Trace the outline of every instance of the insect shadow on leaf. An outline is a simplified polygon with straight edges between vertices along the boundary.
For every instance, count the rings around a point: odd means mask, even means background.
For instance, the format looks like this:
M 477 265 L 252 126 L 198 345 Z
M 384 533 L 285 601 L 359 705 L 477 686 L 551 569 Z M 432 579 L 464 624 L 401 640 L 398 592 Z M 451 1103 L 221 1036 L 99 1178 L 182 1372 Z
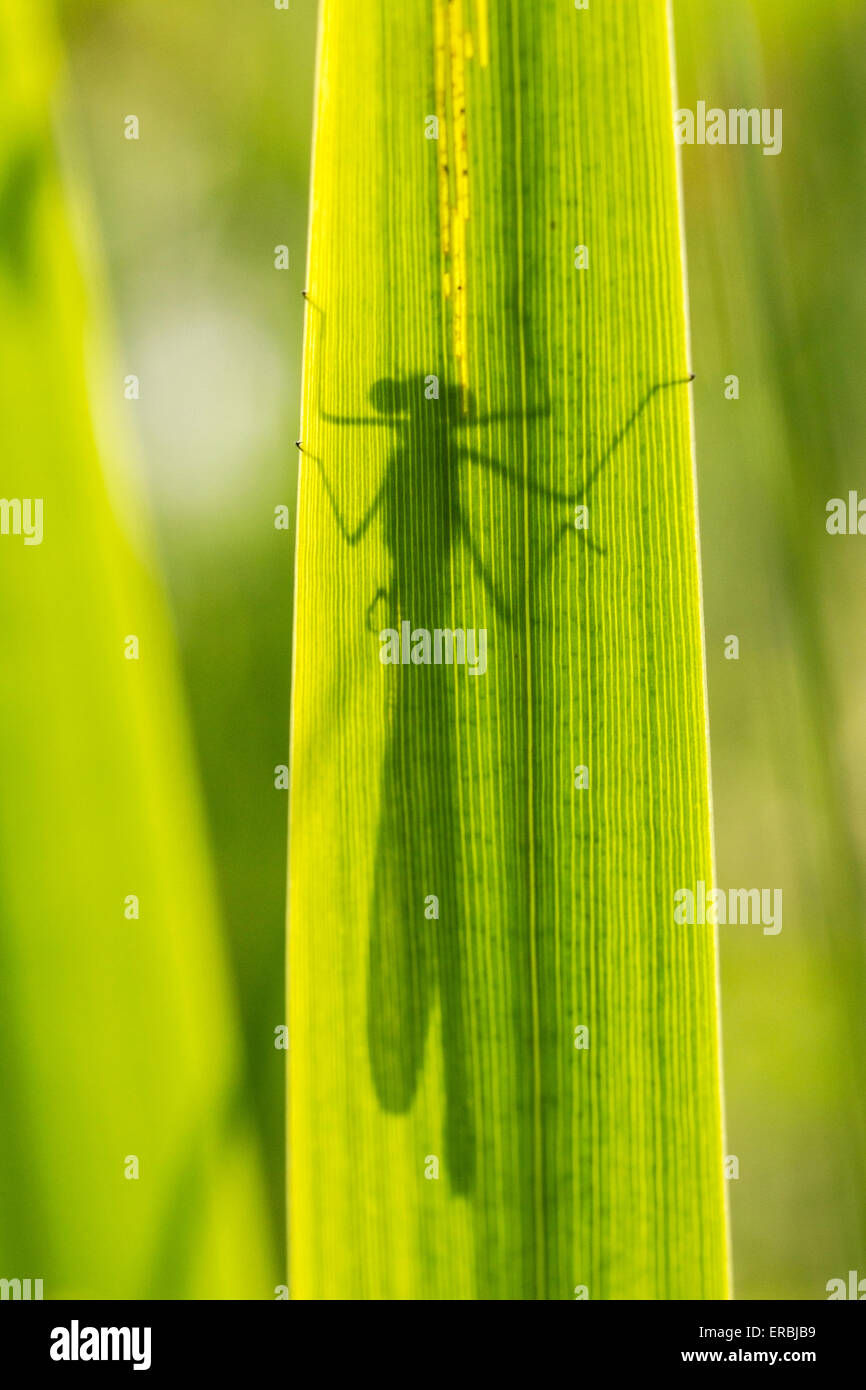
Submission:
M 451 666 L 408 664 L 386 668 L 391 687 L 386 696 L 387 739 L 382 767 L 380 807 L 371 898 L 367 994 L 368 1053 L 373 1084 L 384 1111 L 406 1113 L 415 1098 L 438 981 L 445 1094 L 444 1166 L 452 1192 L 468 1196 L 474 1185 L 476 1158 L 475 1088 L 469 1042 L 466 970 L 470 927 L 460 822 L 455 679 L 468 676 Z M 462 545 L 499 621 L 514 623 L 518 604 L 507 599 L 482 557 L 460 506 L 460 473 L 464 466 L 478 467 L 529 494 L 574 508 L 581 498 L 538 485 L 462 441 L 462 428 L 549 414 L 547 407 L 530 407 L 521 414 L 475 414 L 470 399 L 468 412 L 458 387 L 445 384 L 437 400 L 425 399 L 425 376 L 377 379 L 368 393 L 372 414 L 361 416 L 321 413 L 327 423 L 354 428 L 389 425 L 395 436 L 378 490 L 357 524 L 347 525 L 321 459 L 315 459 L 339 529 L 349 548 L 361 544 L 377 516 L 390 562 L 390 580 L 373 595 L 364 616 L 367 629 L 378 632 L 377 614 L 389 628 L 399 631 L 403 620 L 425 631 L 474 626 L 453 620 L 452 561 L 455 548 Z M 682 380 L 659 384 L 646 393 L 591 471 L 582 491 L 584 498 L 654 395 Z M 605 553 L 569 520 L 559 528 L 541 562 L 547 564 L 553 549 L 567 533 L 581 537 L 597 554 Z M 439 918 L 424 915 L 431 895 L 438 900 Z

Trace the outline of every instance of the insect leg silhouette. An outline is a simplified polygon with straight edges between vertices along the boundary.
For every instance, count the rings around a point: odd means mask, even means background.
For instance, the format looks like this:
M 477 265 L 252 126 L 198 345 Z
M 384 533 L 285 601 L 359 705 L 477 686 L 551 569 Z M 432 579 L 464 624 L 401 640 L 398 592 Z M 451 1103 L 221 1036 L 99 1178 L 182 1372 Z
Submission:
M 342 516 L 336 496 L 330 484 L 323 467 L 319 464 L 319 470 L 327 496 L 340 531 L 348 545 L 353 546 L 359 543 L 368 530 L 382 503 L 384 492 L 384 486 L 380 486 L 370 506 L 355 529 L 351 530 L 346 524 Z
M 586 491 L 588 492 L 633 426 L 646 409 L 656 394 L 679 385 L 688 385 L 695 378 L 692 374 L 687 378 L 682 378 L 656 384 L 650 388 L 615 436 L 593 470 L 586 485 Z
M 455 519 L 455 528 L 467 551 L 474 567 L 492 604 L 497 615 L 509 624 L 514 621 L 514 613 L 498 589 L 488 568 L 484 562 L 472 536 L 467 522 L 461 511 L 456 508 Z
M 517 487 L 524 486 L 524 479 L 518 474 L 504 465 L 477 450 L 469 448 L 460 448 L 458 455 L 466 458 L 507 481 Z M 573 497 L 556 490 L 547 488 L 531 479 L 526 480 L 529 491 L 538 496 L 572 505 L 574 501 Z

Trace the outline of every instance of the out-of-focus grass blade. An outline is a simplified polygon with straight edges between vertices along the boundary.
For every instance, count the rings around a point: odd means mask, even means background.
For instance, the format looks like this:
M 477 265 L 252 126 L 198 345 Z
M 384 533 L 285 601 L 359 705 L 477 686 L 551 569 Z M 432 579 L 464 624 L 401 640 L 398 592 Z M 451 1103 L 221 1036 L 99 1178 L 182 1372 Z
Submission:
M 49 111 L 59 60 L 44 5 L 0 0 L 0 488 L 5 500 L 42 499 L 42 544 L 26 544 L 22 534 L 0 534 L 0 768 L 0 969 L 4 1004 L 0 1013 L 0 1273 L 7 1278 L 43 1278 L 45 1297 L 272 1297 L 274 1279 L 262 1218 L 258 1164 L 241 1090 L 238 1047 L 173 660 L 171 635 L 148 544 L 141 498 L 120 464 L 115 438 L 98 451 L 88 404 L 87 363 L 107 397 L 121 400 L 123 376 L 98 353 L 99 317 L 82 277 L 53 153 Z M 129 635 L 140 642 L 139 660 L 124 659 Z M 137 921 L 124 915 L 130 894 L 141 903 Z
M 726 1268 L 713 929 L 674 925 L 674 892 L 712 879 L 700 613 L 667 14 L 662 0 L 591 6 L 415 0 L 398 5 L 325 0 L 322 15 L 300 491 L 290 890 L 290 1225 L 294 1297 L 697 1298 L 725 1296 Z M 383 664 L 381 632 L 406 624 L 422 659 L 426 631 L 487 632 L 486 674 L 458 664 Z
M 866 936 L 863 929 L 866 803 L 863 780 L 862 654 L 864 538 L 826 533 L 827 501 L 861 490 L 866 428 L 862 382 L 866 215 L 866 14 L 858 0 L 709 0 L 700 6 L 676 0 L 681 105 L 782 109 L 785 135 L 781 155 L 765 158 L 757 147 L 683 149 L 695 350 L 696 398 L 719 864 L 726 881 L 779 886 L 784 894 L 784 931 L 766 940 L 734 928 L 723 932 L 721 953 L 731 1151 L 739 1157 L 739 1179 L 731 1185 L 737 1295 L 746 1298 L 824 1299 L 828 1281 L 864 1267 L 866 1118 L 863 1060 L 866 1043 Z M 740 637 L 740 661 L 724 660 L 725 635 Z M 739 400 L 725 399 L 728 374 L 739 377 Z

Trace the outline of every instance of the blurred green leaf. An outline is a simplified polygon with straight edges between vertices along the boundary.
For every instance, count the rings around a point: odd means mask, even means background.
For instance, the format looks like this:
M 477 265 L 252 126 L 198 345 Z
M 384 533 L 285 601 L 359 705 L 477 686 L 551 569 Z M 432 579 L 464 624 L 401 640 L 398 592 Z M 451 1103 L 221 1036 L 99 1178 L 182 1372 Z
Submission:
M 273 1252 L 264 1225 L 259 1162 L 240 1079 L 237 1023 L 225 963 L 175 666 L 173 639 L 154 562 L 146 508 L 127 461 L 122 375 L 104 347 L 102 298 L 85 201 L 60 182 L 50 116 L 60 68 L 56 40 L 45 5 L 0 0 L 0 447 L 3 497 L 44 502 L 43 543 L 26 546 L 23 535 L 0 535 L 3 624 L 0 639 L 0 969 L 4 998 L 0 1021 L 0 1181 L 2 1188 L 0 1263 L 4 1277 L 42 1277 L 47 1297 L 273 1297 Z M 136 635 L 140 659 L 125 660 L 126 639 Z M 140 899 L 139 919 L 124 915 L 129 894 Z M 124 1176 L 130 1155 L 139 1159 L 138 1181 Z M 273 1025 L 263 1020 L 263 1048 Z M 94 415 L 91 391 L 104 403 Z
M 859 0 L 708 0 L 701 5 L 675 0 L 680 104 L 783 109 L 785 137 L 781 155 L 766 159 L 757 148 L 683 149 L 692 309 L 717 848 L 724 881 L 782 887 L 785 928 L 777 938 L 755 939 L 735 928 L 720 935 L 729 1147 L 740 1159 L 740 1179 L 730 1185 L 737 1297 L 820 1300 L 830 1279 L 864 1265 L 866 1117 L 864 1078 L 866 943 L 862 920 L 866 859 L 862 684 L 863 564 L 856 540 L 826 533 L 826 502 L 861 486 L 866 427 L 862 373 L 866 167 L 866 14 Z M 723 659 L 728 633 L 740 635 L 740 660 Z M 725 399 L 725 378 L 739 376 L 739 400 Z

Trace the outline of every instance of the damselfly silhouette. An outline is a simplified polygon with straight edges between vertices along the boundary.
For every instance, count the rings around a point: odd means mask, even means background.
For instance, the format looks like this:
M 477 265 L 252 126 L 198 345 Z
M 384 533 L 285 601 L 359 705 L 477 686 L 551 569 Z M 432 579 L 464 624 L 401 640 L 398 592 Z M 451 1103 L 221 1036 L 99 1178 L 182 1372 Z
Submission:
M 388 668 L 387 727 L 370 916 L 367 999 L 368 1045 L 371 1073 L 380 1104 L 391 1113 L 405 1113 L 412 1104 L 422 1070 L 429 1023 L 438 981 L 446 1106 L 443 1137 L 445 1168 L 452 1190 L 466 1195 L 473 1187 L 476 1139 L 467 1021 L 466 972 L 469 941 L 460 817 L 454 680 L 467 675 L 447 665 L 409 665 Z M 484 559 L 461 506 L 461 473 L 465 467 L 484 469 L 529 497 L 563 504 L 563 525 L 556 525 L 548 556 L 568 531 L 600 551 L 585 531 L 576 531 L 569 510 L 586 502 L 590 489 L 632 425 L 657 392 L 680 382 L 661 383 L 646 394 L 589 474 L 579 496 L 545 488 L 463 442 L 464 427 L 526 416 L 475 415 L 456 387 L 444 386 L 437 401 L 425 399 L 425 377 L 377 380 L 368 394 L 373 414 L 356 417 L 322 413 L 328 422 L 349 427 L 390 426 L 395 437 L 382 480 L 367 510 L 353 528 L 345 521 L 324 460 L 316 460 L 341 534 L 349 547 L 359 546 L 378 517 L 390 563 L 390 579 L 372 596 L 364 619 L 372 632 L 410 622 L 414 630 L 483 625 L 474 621 L 454 622 L 453 563 L 457 546 L 463 547 L 499 622 L 513 624 L 522 594 L 505 592 Z M 431 895 L 439 900 L 439 919 L 424 916 Z M 547 411 L 530 408 L 524 415 L 544 416 Z

